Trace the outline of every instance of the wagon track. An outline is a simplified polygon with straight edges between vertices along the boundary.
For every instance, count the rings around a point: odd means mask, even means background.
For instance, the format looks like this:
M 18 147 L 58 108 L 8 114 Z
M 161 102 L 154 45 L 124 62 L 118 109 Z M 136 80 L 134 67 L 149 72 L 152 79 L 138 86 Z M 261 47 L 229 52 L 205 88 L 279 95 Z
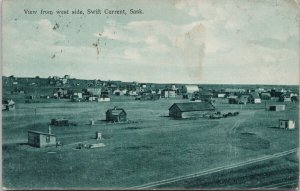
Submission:
M 143 189 L 154 188 L 158 186 L 166 185 L 167 184 L 176 182 L 193 178 L 196 178 L 201 176 L 219 172 L 236 168 L 241 167 L 246 165 L 255 164 L 255 163 L 280 157 L 297 152 L 299 148 L 295 148 L 289 150 L 261 157 L 260 157 L 242 162 L 237 163 L 226 166 L 219 167 L 203 171 L 198 172 L 191 174 L 176 177 L 162 180 L 148 183 L 142 185 L 134 186 L 127 189 Z M 286 184 L 282 183 L 282 185 L 281 184 L 277 185 L 268 185 L 270 186 L 283 186 Z

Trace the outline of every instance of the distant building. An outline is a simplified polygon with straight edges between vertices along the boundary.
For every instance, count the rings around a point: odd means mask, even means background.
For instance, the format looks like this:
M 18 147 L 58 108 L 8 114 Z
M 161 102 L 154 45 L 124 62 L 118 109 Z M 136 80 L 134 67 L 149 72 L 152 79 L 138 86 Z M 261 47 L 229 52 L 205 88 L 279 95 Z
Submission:
M 163 98 L 175 98 L 176 96 L 176 91 L 174 90 L 168 89 L 166 89 L 162 91 L 161 96 Z
M 83 97 L 83 93 L 81 92 L 73 92 L 73 97 L 77 97 L 78 99 L 82 99 Z
M 44 147 L 55 146 L 56 144 L 56 137 L 53 133 L 52 135 L 51 132 L 45 133 L 37 131 L 33 131 L 32 130 L 28 131 L 28 144 L 35 147 L 40 147 L 38 148 Z
M 15 102 L 11 99 L 7 100 L 3 100 L 2 103 L 2 111 L 8 111 L 15 110 Z
M 97 101 L 98 99 L 98 97 L 92 96 L 88 96 L 87 98 L 86 96 L 86 101 L 93 102 L 93 101 Z
M 295 129 L 295 121 L 291 120 L 283 119 L 279 119 L 279 128 L 288 129 Z
M 139 100 L 156 100 L 160 99 L 160 95 L 155 93 L 154 93 L 150 92 L 152 93 L 142 93 L 142 96 L 141 94 L 140 99 L 136 99 Z
M 171 87 L 172 90 L 177 90 L 179 88 L 176 88 L 176 85 L 172 84 Z
M 225 98 L 226 94 L 224 93 L 218 93 L 217 96 L 219 98 Z
M 66 78 L 62 78 L 61 81 L 62 84 L 66 84 L 68 81 L 68 79 Z
M 99 99 L 98 97 L 98 102 L 105 102 L 110 101 L 110 98 L 108 97 L 100 97 Z
M 266 92 L 260 94 L 262 95 L 260 96 L 262 100 L 270 100 L 271 98 L 271 94 Z
M 246 94 L 242 95 L 240 95 L 239 98 L 238 102 L 240 103 L 238 104 L 246 104 L 250 102 L 250 95 Z
M 119 89 L 117 89 L 113 91 L 113 94 L 119 96 L 123 96 L 124 94 L 124 92 Z
M 126 95 L 133 96 L 137 96 L 138 95 L 136 91 L 132 90 L 130 90 L 126 92 Z
M 251 102 L 255 104 L 261 103 L 261 98 L 260 98 L 258 93 L 254 93 L 250 96 L 253 96 L 251 98 Z
M 186 103 L 174 103 L 169 109 L 169 116 L 175 118 L 188 118 L 201 117 L 205 114 L 207 113 L 215 110 L 215 107 L 211 104 L 207 102 L 188 102 Z
M 64 89 L 60 88 L 55 90 L 54 91 L 53 96 L 56 98 L 62 98 L 68 95 L 68 91 Z
M 269 107 L 268 105 L 266 109 L 270 111 L 284 111 L 286 107 L 286 105 L 269 105 Z
M 70 79 L 70 75 L 65 75 L 64 78 L 66 79 Z
M 245 89 L 237 88 L 226 88 L 225 91 L 225 93 L 229 94 L 234 93 L 236 94 L 241 93 L 246 93 L 246 90 Z
M 114 107 L 114 109 L 108 109 L 106 112 L 106 121 L 115 122 L 123 122 L 127 120 L 127 118 L 126 120 L 127 115 L 124 109 L 120 108 Z
M 86 92 L 90 94 L 90 95 L 99 96 L 101 95 L 101 88 L 88 88 L 87 87 Z
M 208 92 L 196 92 L 194 93 L 195 95 L 195 100 L 199 100 L 209 102 L 212 100 L 213 94 L 214 93 Z
M 186 85 L 182 87 L 183 90 L 182 91 L 183 93 L 192 94 L 195 92 L 199 92 L 199 87 L 196 85 Z
M 238 96 L 229 96 L 228 98 L 227 96 L 228 102 L 228 104 L 238 104 L 239 102 Z

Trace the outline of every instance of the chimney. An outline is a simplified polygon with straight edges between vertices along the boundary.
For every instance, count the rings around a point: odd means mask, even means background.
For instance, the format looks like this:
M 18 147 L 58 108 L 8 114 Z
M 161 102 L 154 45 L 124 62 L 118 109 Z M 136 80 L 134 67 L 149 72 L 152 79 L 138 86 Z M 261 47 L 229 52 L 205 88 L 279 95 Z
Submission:
M 48 129 L 48 134 L 51 134 L 51 126 L 49 124 Z

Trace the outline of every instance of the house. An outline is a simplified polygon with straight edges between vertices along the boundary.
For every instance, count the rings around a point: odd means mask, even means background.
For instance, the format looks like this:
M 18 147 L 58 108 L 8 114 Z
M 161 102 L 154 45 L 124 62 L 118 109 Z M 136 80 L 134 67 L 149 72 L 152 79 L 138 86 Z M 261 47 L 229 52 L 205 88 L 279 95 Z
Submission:
M 176 91 L 174 90 L 168 89 L 166 89 L 162 91 L 161 96 L 163 98 L 175 98 L 176 96 Z
M 81 102 L 83 99 L 83 93 L 81 92 L 73 92 L 73 94 L 71 96 L 71 101 L 74 102 Z
M 234 95 L 227 97 L 228 101 L 228 104 L 238 104 L 239 102 L 238 96 L 232 96 Z
M 218 93 L 217 96 L 219 98 L 225 98 L 226 94 L 224 93 Z
M 263 88 L 257 88 L 259 89 L 255 89 L 254 92 L 260 93 L 265 92 L 265 89 Z
M 299 99 L 299 97 L 297 96 L 292 96 L 291 99 L 292 102 L 297 102 Z
M 88 94 L 95 96 L 100 96 L 101 94 L 101 88 L 87 88 L 86 91 Z
M 61 81 L 62 84 L 66 84 L 68 80 L 67 78 L 62 78 Z
M 291 120 L 283 119 L 279 119 L 279 128 L 288 129 L 295 129 L 295 121 Z
M 73 97 L 77 97 L 78 99 L 82 99 L 83 97 L 83 93 L 81 92 L 73 92 Z
M 269 107 L 268 105 L 266 109 L 270 111 L 284 111 L 286 106 L 287 105 L 269 105 Z
M 261 103 L 261 98 L 260 98 L 258 93 L 255 93 L 251 94 L 251 102 L 255 104 Z
M 211 104 L 207 102 L 189 102 L 185 103 L 174 103 L 169 109 L 169 116 L 175 118 L 188 118 L 201 117 L 207 113 L 215 110 L 215 107 Z
M 271 96 L 271 94 L 267 92 L 265 92 L 261 93 L 261 96 L 260 96 L 262 100 L 270 100 Z
M 108 97 L 100 97 L 99 99 L 98 97 L 98 102 L 110 101 L 110 98 Z
M 36 131 L 29 130 L 28 133 L 28 143 L 31 147 L 32 146 L 40 148 L 43 147 L 56 146 L 56 135 L 52 134 L 50 129 L 48 133 L 47 133 Z
M 8 111 L 15 110 L 15 102 L 11 99 L 7 100 L 3 100 L 2 103 L 2 111 Z
M 137 96 L 138 95 L 136 91 L 134 90 L 130 90 L 126 92 L 126 95 L 133 96 Z
M 182 94 L 182 96 L 183 99 L 188 99 L 192 98 L 192 94 L 189 94 L 186 93 Z
M 238 104 L 246 104 L 250 102 L 250 95 L 246 94 L 242 95 L 240 95 L 239 98 L 238 102 L 240 103 Z
M 98 99 L 98 97 L 93 96 L 90 96 L 86 97 L 86 100 L 90 102 L 97 101 Z
M 171 87 L 171 89 L 176 91 L 178 88 L 176 88 L 176 85 L 172 84 Z
M 230 94 L 247 93 L 246 92 L 246 90 L 245 89 L 237 88 L 226 88 L 225 91 L 225 93 Z
M 108 109 L 106 112 L 106 121 L 115 122 L 123 122 L 127 120 L 127 118 L 126 120 L 127 115 L 124 109 L 115 107 L 112 109 Z
M 55 90 L 54 91 L 53 97 L 54 96 L 56 98 L 61 98 L 65 97 L 68 93 L 68 91 L 64 89 L 60 88 Z
M 213 94 L 214 93 L 208 92 L 202 92 L 200 93 L 198 92 L 193 93 L 195 94 L 195 98 L 196 100 L 200 100 L 208 102 L 212 100 Z
M 139 100 L 156 100 L 160 99 L 160 95 L 158 94 L 150 92 L 152 93 L 147 93 L 143 92 L 145 93 L 141 93 L 143 94 L 141 95 Z

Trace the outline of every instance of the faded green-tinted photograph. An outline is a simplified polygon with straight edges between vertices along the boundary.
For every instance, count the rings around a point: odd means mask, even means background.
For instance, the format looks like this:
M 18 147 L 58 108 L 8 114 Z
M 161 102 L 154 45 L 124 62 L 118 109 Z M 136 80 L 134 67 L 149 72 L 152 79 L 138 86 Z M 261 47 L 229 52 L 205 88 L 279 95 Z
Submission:
M 143 0 L 3 0 L 2 8 L 2 186 L 5 190 L 28 189 L 85 189 L 128 189 L 132 190 L 147 189 L 231 189 L 297 189 L 299 184 L 299 1 L 290 0 Z

